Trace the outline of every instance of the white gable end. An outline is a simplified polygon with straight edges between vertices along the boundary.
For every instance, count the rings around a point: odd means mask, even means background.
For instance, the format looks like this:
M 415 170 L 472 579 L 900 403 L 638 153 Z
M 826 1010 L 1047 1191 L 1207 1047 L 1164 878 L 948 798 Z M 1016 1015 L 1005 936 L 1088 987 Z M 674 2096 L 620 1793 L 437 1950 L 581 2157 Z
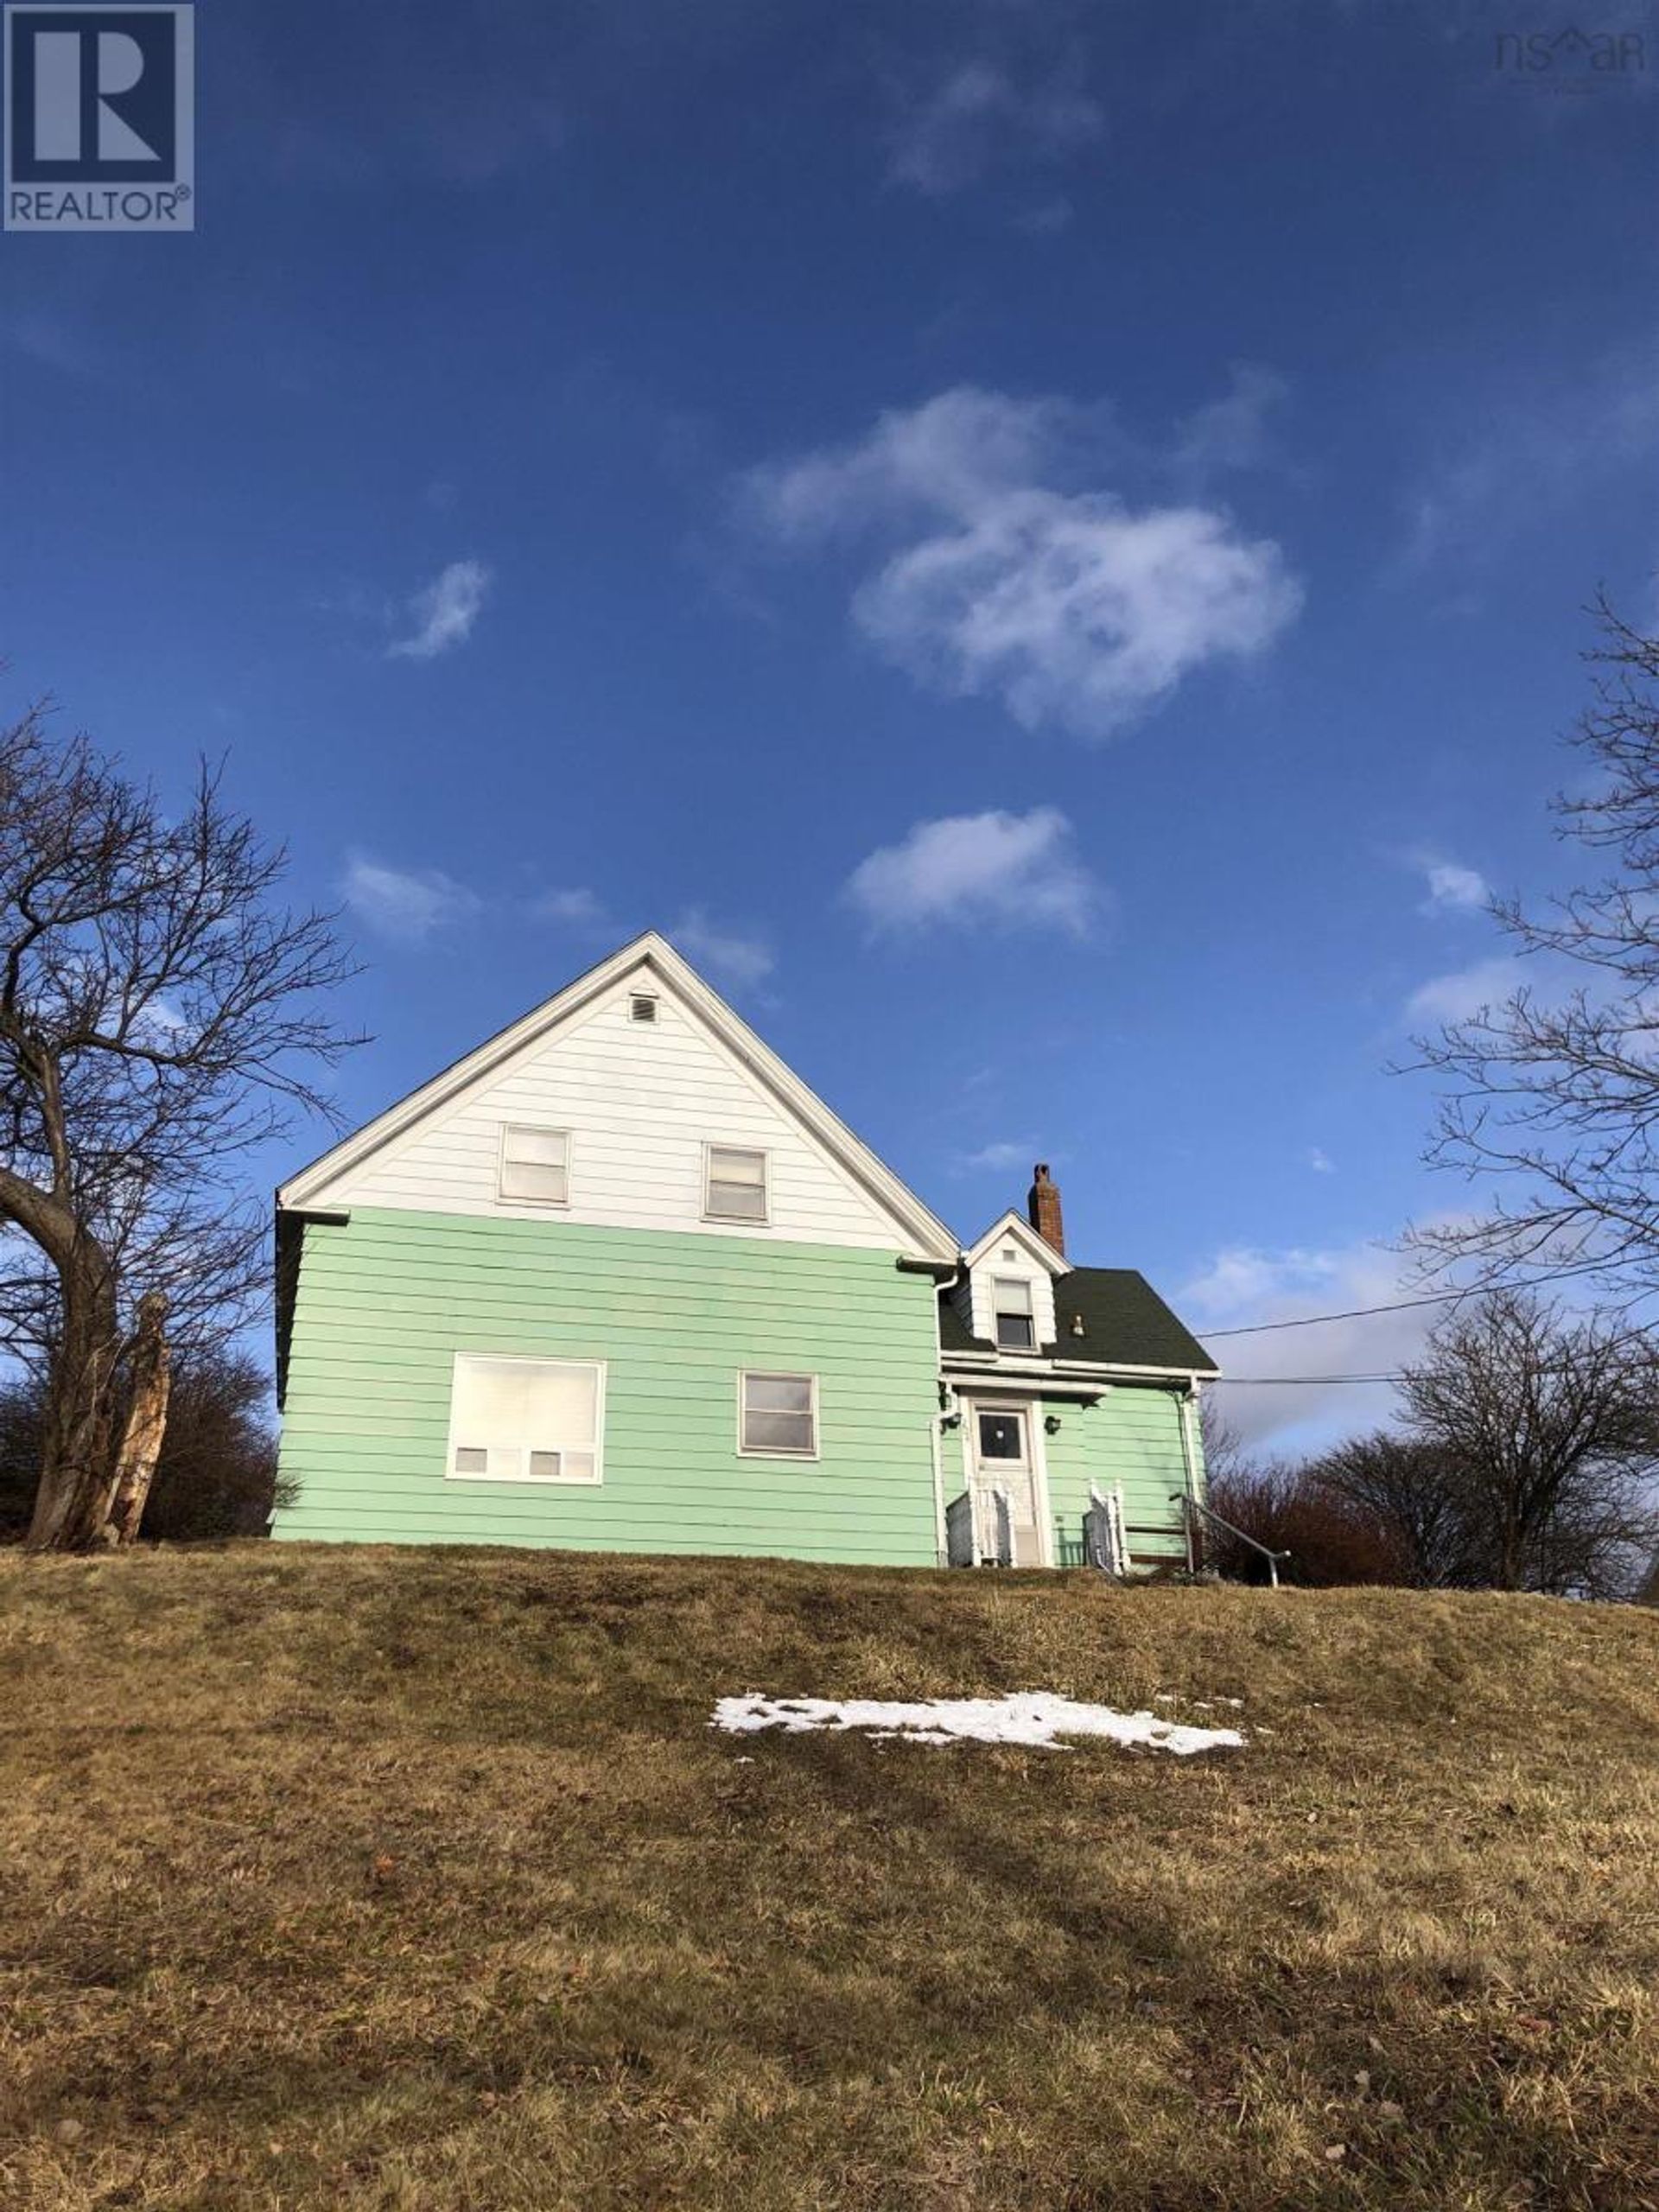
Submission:
M 681 990 L 659 963 L 626 966 L 597 995 L 436 1104 L 375 1141 L 375 1124 L 286 1188 L 283 1203 L 347 1209 L 356 1206 L 496 1216 L 912 1251 L 922 1242 L 915 1218 L 901 1218 L 791 1104 L 785 1103 L 710 1026 L 690 993 Z M 563 1204 L 501 1196 L 503 1131 L 509 1128 L 568 1135 L 568 1193 Z M 709 1219 L 706 1154 L 710 1145 L 766 1154 L 766 1221 Z M 641 990 L 654 995 L 654 1020 L 635 1020 L 631 1002 Z
M 1065 1262 L 1052 1251 L 1026 1223 L 1009 1212 L 988 1230 L 968 1252 L 964 1279 L 953 1294 L 953 1300 L 975 1338 L 995 1343 L 995 1287 L 1000 1279 L 1023 1283 L 1029 1295 L 1037 1343 L 1052 1343 L 1057 1336 L 1055 1279 L 1068 1271 Z
M 971 1306 L 970 1325 L 973 1335 L 995 1343 L 995 1285 L 999 1280 L 1014 1280 L 1025 1285 L 1031 1298 L 1037 1343 L 1052 1343 L 1057 1336 L 1053 1275 L 1014 1240 L 1004 1240 L 969 1270 L 969 1281 Z

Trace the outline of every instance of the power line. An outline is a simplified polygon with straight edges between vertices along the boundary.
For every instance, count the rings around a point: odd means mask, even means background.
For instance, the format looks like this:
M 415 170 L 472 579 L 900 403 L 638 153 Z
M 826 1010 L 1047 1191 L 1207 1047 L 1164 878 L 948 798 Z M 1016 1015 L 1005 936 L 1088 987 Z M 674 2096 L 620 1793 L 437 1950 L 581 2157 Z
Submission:
M 1230 1389 L 1245 1386 L 1274 1387 L 1395 1383 L 1404 1379 L 1398 1372 L 1365 1375 L 1299 1376 L 1275 1376 L 1220 1375 L 1211 1387 L 1217 1389 Z
M 1360 1308 L 1204 1331 L 1205 1340 L 1275 1332 L 1385 1314 L 1433 1305 L 1459 1302 L 1469 1298 L 1490 1295 L 1505 1287 L 1524 1287 L 1607 1269 L 1613 1262 L 1599 1260 L 1578 1263 L 1529 1278 L 1526 1283 L 1516 1285 L 1478 1284 L 1441 1294 L 1427 1294 Z
M 1399 1383 L 1408 1379 L 1402 1371 L 1366 1374 L 1338 1374 L 1321 1376 L 1236 1376 L 1221 1374 L 1212 1388 L 1234 1388 L 1243 1386 L 1280 1387 Z M 1637 1326 L 1611 1340 L 1604 1349 L 1615 1352 L 1627 1344 L 1649 1338 L 1649 1331 Z M 1571 1361 L 1542 1363 L 1535 1371 L 1541 1374 L 1556 1374 L 1571 1371 Z
M 1465 1290 L 1321 1314 L 1314 1314 L 1265 1323 L 1205 1330 L 1205 1340 L 1293 1329 L 1389 1313 L 1433 1304 L 1442 1304 L 1479 1294 Z

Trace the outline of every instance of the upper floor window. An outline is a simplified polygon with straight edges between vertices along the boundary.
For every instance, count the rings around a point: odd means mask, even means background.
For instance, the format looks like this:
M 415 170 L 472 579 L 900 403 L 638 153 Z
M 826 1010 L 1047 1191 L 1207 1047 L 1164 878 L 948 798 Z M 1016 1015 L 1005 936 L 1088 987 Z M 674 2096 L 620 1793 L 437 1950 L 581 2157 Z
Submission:
M 999 1347 L 1029 1351 L 1035 1348 L 1036 1340 L 1032 1290 L 1029 1281 L 1016 1278 L 994 1278 L 995 1339 Z
M 764 1151 L 743 1149 L 710 1144 L 705 1150 L 705 1215 L 712 1218 L 766 1223 L 768 1217 L 767 1155 Z
M 604 1368 L 597 1362 L 546 1360 L 528 1357 L 456 1355 L 454 1370 L 448 1473 L 455 1478 L 594 1484 L 600 1480 Z
M 501 1198 L 553 1205 L 569 1203 L 569 1136 L 567 1131 L 510 1125 L 503 1128 L 499 1174 L 499 1190 Z

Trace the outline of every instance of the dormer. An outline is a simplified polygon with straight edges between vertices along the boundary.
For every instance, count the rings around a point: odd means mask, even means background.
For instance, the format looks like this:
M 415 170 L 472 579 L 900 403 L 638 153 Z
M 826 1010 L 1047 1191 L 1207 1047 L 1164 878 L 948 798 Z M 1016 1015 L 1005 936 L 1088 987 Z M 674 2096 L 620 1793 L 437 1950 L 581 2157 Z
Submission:
M 1070 1271 L 1066 1261 L 1020 1215 L 1011 1210 L 990 1226 L 965 1255 L 965 1276 L 955 1299 L 973 1338 L 995 1345 L 1006 1357 L 1039 1356 L 1057 1340 L 1055 1281 Z

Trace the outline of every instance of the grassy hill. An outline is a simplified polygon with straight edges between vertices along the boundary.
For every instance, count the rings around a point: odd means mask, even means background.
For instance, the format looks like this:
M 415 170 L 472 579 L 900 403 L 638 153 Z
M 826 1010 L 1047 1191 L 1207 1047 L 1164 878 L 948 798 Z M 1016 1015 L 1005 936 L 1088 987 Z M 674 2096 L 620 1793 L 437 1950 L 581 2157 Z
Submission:
M 0 2202 L 48 2212 L 96 2207 L 433 2209 L 910 2209 L 1586 2207 L 1633 2212 L 1659 2201 L 1659 1616 L 1497 1598 L 1106 1588 L 1083 1577 L 947 1576 L 480 1553 L 246 1548 L 95 1561 L 0 1562 L 0 1652 L 5 1672 L 0 2031 Z M 1248 1748 L 1186 1760 L 1090 1743 L 1064 1751 L 711 1733 L 706 1716 L 724 1692 L 923 1695 L 1039 1688 L 1243 1727 Z

